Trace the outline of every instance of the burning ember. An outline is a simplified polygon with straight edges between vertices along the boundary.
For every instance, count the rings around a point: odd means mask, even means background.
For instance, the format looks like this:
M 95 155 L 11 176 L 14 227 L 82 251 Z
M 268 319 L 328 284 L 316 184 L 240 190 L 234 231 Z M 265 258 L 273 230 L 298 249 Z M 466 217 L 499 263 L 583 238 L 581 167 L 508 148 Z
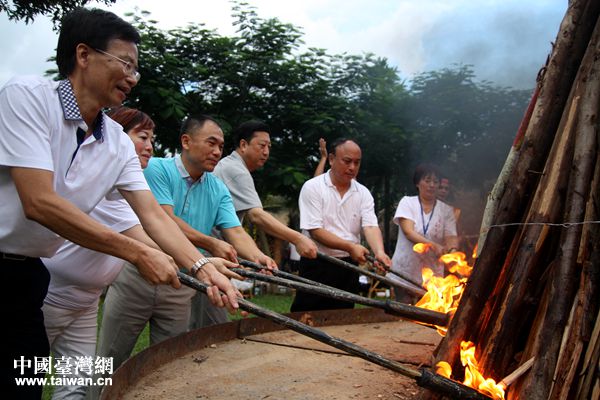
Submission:
M 506 387 L 501 384 L 497 384 L 493 379 L 484 377 L 479 370 L 478 364 L 475 355 L 476 347 L 471 341 L 461 341 L 461 362 L 465 369 L 465 378 L 463 384 L 491 397 L 497 400 L 504 400 Z M 452 368 L 447 362 L 441 361 L 436 366 L 436 373 L 450 379 L 452 372 Z

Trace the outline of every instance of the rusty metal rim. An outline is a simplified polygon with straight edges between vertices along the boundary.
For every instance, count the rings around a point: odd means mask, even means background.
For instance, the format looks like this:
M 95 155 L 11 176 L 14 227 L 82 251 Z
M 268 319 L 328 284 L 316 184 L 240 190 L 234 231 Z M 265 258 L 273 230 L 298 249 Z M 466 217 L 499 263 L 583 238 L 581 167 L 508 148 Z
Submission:
M 166 363 L 183 356 L 193 351 L 201 349 L 211 345 L 258 334 L 287 329 L 263 318 L 248 318 L 240 320 L 205 328 L 194 330 L 162 342 L 148 348 L 129 359 L 116 370 L 112 377 L 112 385 L 106 386 L 102 392 L 101 399 L 106 400 L 120 398 L 141 379 Z M 397 321 L 401 318 L 390 315 L 379 309 L 363 308 L 365 309 L 334 310 L 291 313 L 286 315 L 294 319 L 306 322 L 315 327 L 326 326 L 360 324 Z

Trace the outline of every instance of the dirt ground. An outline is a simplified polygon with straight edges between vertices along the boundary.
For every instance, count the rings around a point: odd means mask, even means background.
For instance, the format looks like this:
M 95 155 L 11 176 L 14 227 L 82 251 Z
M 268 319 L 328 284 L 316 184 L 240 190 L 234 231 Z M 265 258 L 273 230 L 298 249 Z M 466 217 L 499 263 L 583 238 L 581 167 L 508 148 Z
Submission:
M 185 399 L 253 399 L 285 400 L 348 399 L 419 399 L 420 389 L 411 379 L 362 359 L 344 354 L 336 349 L 294 332 L 288 330 L 268 333 L 211 345 L 193 352 L 164 365 L 139 381 L 137 385 L 131 388 L 123 399 L 148 400 Z M 351 342 L 390 359 L 404 363 L 409 367 L 417 369 L 422 365 L 429 365 L 431 354 L 441 337 L 433 330 L 410 322 L 397 321 L 370 324 L 333 326 L 321 328 L 331 335 Z

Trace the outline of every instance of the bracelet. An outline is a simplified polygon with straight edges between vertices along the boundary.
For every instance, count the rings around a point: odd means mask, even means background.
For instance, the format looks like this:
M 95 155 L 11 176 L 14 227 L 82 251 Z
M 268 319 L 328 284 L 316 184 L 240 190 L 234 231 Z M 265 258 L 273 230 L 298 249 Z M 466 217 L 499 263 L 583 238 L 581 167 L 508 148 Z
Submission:
M 190 273 L 191 276 L 195 277 L 198 271 L 202 269 L 205 264 L 210 263 L 210 260 L 207 258 L 202 258 L 195 262 L 191 268 Z

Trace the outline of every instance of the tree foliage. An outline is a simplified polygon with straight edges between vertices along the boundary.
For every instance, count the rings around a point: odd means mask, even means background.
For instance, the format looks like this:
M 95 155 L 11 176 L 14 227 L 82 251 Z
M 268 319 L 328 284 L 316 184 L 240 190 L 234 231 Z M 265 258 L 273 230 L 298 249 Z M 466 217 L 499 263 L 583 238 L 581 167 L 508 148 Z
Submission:
M 9 20 L 24 20 L 26 24 L 32 22 L 36 17 L 42 15 L 51 17 L 53 24 L 57 26 L 63 15 L 76 8 L 84 6 L 91 2 L 88 0 L 61 0 L 39 1 L 32 2 L 0 0 L 0 12 L 6 12 L 8 16 Z M 111 4 L 116 2 L 116 0 L 98 0 L 95 2 L 101 2 L 105 4 Z
M 295 200 L 301 186 L 312 174 L 319 136 L 330 140 L 342 136 L 359 137 L 366 154 L 371 143 L 388 156 L 387 162 L 365 163 L 364 174 L 379 174 L 383 170 L 393 170 L 389 161 L 398 159 L 383 143 L 383 138 L 401 134 L 400 118 L 382 121 L 381 116 L 401 113 L 400 101 L 406 94 L 403 83 L 399 81 L 396 70 L 388 66 L 384 59 L 377 59 L 372 55 L 329 55 L 324 50 L 311 48 L 300 51 L 302 33 L 298 28 L 275 19 L 261 19 L 248 5 L 236 4 L 233 9 L 238 33 L 233 37 L 223 37 L 199 24 L 167 31 L 158 29 L 155 22 L 143 16 L 134 16 L 134 22 L 144 38 L 140 47 L 140 69 L 143 78 L 132 94 L 131 103 L 152 114 L 157 121 L 157 138 L 164 151 L 174 151 L 178 145 L 178 127 L 185 114 L 202 112 L 213 115 L 220 120 L 226 133 L 243 121 L 253 118 L 265 120 L 272 128 L 273 152 L 265 170 L 257 176 L 257 183 L 263 193 L 275 193 Z M 371 141 L 371 132 L 379 138 Z M 365 119 L 373 119 L 372 123 L 364 123 Z

